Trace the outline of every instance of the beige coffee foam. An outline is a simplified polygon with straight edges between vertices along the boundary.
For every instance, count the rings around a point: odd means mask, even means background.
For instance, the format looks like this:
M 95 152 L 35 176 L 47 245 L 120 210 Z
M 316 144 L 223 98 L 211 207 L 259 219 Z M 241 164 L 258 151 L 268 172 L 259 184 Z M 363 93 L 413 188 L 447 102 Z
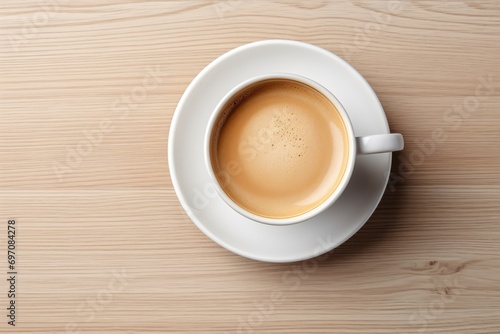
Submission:
M 349 151 L 348 134 L 342 118 L 331 102 L 316 90 L 301 83 L 289 80 L 271 80 L 254 85 L 239 94 L 226 104 L 212 137 L 211 160 L 220 184 L 226 193 L 232 200 L 245 209 L 260 216 L 272 218 L 288 218 L 308 212 L 322 203 L 336 188 L 341 180 L 346 168 Z

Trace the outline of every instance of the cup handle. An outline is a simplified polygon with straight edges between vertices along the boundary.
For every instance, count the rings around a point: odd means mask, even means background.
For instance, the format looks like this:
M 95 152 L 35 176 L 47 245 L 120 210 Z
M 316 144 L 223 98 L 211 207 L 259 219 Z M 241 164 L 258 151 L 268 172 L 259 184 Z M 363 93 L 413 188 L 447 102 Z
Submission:
M 404 146 L 404 140 L 402 135 L 398 133 L 391 133 L 389 134 L 370 135 L 368 136 L 356 137 L 357 153 L 360 154 L 370 154 L 391 152 L 403 150 Z

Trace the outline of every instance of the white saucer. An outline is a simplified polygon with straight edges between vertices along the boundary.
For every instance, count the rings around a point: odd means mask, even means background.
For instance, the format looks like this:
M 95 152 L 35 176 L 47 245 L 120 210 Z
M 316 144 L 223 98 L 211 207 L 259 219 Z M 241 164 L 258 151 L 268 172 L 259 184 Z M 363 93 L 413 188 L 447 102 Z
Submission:
M 177 107 L 170 128 L 168 152 L 170 173 L 175 190 L 183 207 L 197 227 L 214 241 L 232 252 L 252 259 L 269 262 L 290 262 L 308 259 L 326 252 L 342 244 L 363 226 L 378 205 L 388 181 L 392 157 L 391 153 L 358 156 L 352 178 L 347 188 L 337 202 L 323 213 L 308 221 L 294 225 L 284 226 L 274 226 L 257 223 L 238 214 L 216 195 L 204 163 L 203 146 L 204 135 L 209 118 L 216 105 L 231 88 L 245 80 L 258 75 L 273 72 L 293 73 L 311 78 L 330 90 L 340 101 L 348 112 L 357 136 L 389 133 L 388 123 L 381 104 L 370 86 L 358 72 L 339 57 L 323 49 L 305 43 L 282 40 L 269 40 L 249 44 L 239 47 L 219 57 L 198 74 L 186 90 Z

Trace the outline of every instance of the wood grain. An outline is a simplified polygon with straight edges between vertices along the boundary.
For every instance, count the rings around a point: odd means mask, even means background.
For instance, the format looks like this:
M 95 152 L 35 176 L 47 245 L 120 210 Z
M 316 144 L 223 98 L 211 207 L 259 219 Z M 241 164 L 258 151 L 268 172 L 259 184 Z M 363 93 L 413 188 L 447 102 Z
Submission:
M 0 25 L 0 249 L 2 256 L 0 275 L 1 333 L 86 333 L 90 334 L 159 333 L 500 333 L 500 82 L 500 5 L 498 1 L 401 1 L 397 11 L 385 1 L 105 1 L 2 1 Z M 378 210 L 359 234 L 320 261 L 278 265 L 251 261 L 228 252 L 211 242 L 190 222 L 177 201 L 168 172 L 167 136 L 174 109 L 183 91 L 198 72 L 219 55 L 243 43 L 274 38 L 299 40 L 319 45 L 347 59 L 367 78 L 381 99 L 393 131 L 405 134 L 405 152 L 395 155 L 392 181 Z M 16 328 L 6 325 L 6 226 L 8 217 L 18 219 L 18 315 Z M 489 94 L 475 101 L 477 87 L 489 79 Z M 439 129 L 446 140 L 426 142 Z M 72 151 L 85 152 L 78 160 Z

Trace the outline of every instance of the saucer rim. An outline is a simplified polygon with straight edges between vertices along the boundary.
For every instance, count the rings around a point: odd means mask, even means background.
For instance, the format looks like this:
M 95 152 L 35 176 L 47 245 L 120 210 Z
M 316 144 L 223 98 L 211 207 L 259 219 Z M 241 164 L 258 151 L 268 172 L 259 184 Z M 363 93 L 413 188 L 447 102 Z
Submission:
M 325 248 L 320 251 L 305 252 L 302 256 L 291 258 L 274 258 L 256 255 L 234 247 L 230 245 L 210 231 L 201 221 L 202 218 L 193 214 L 189 205 L 184 197 L 178 195 L 182 192 L 174 162 L 174 143 L 173 139 L 178 128 L 177 124 L 181 116 L 180 113 L 199 81 L 210 71 L 236 54 L 257 47 L 269 45 L 293 45 L 307 48 L 331 58 L 340 63 L 358 80 L 362 82 L 383 114 L 383 126 L 386 133 L 390 133 L 388 121 L 384 110 L 378 97 L 371 86 L 367 81 L 353 66 L 337 55 L 318 46 L 303 42 L 293 40 L 279 39 L 269 39 L 248 43 L 232 49 L 221 55 L 215 59 L 202 69 L 190 83 L 182 95 L 175 109 L 170 126 L 168 138 L 168 164 L 171 181 L 178 199 L 182 207 L 192 222 L 207 236 L 215 243 L 227 250 L 241 256 L 258 261 L 272 263 L 288 263 L 306 260 L 322 255 L 331 251 L 345 242 L 355 234 L 365 225 L 380 203 L 384 195 L 390 176 L 390 167 L 392 164 L 392 154 L 388 153 L 382 153 L 387 155 L 389 168 L 385 176 L 384 186 L 376 198 L 374 197 L 372 203 L 372 207 L 364 210 L 366 213 L 361 224 L 343 237 L 337 239 Z M 298 224 L 307 224 L 309 220 L 300 223 Z M 285 228 L 289 225 L 285 225 L 280 228 Z M 315 220 L 314 216 L 310 220 Z M 254 222 L 256 225 L 261 223 Z

